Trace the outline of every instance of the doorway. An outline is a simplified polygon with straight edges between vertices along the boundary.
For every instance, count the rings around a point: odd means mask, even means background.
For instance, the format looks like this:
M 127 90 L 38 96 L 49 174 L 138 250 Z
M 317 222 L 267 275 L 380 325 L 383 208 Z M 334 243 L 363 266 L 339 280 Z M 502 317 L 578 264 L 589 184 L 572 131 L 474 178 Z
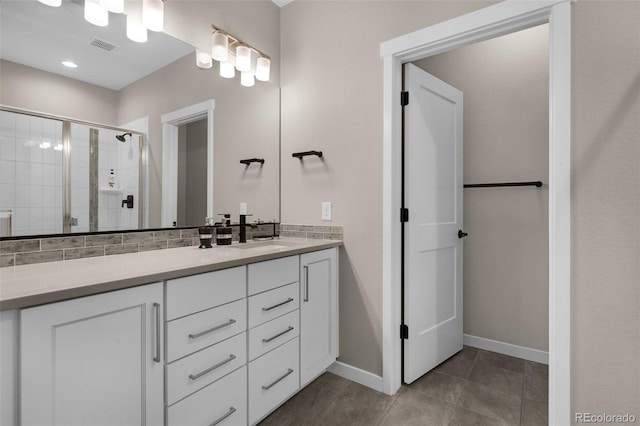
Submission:
M 206 217 L 213 217 L 214 213 L 213 199 L 214 149 L 213 126 L 214 126 L 213 113 L 216 102 L 212 99 L 161 115 L 162 129 L 162 204 L 161 227 L 173 227 L 178 226 L 178 193 L 179 169 L 178 164 L 179 160 L 180 126 L 200 121 L 206 121 Z
M 207 160 L 207 120 L 203 119 L 179 126 L 178 135 L 178 183 L 177 206 L 177 227 L 201 226 L 207 214 L 207 191 L 206 178 L 208 165 Z
M 570 424 L 570 247 L 570 140 L 571 110 L 570 35 L 571 10 L 569 1 L 557 0 L 549 3 L 505 1 L 454 19 L 381 43 L 381 55 L 384 61 L 383 210 L 383 388 L 386 393 L 394 393 L 399 389 L 401 377 L 400 311 L 401 240 L 401 224 L 399 215 L 401 206 L 401 118 L 399 96 L 401 89 L 402 64 L 477 42 L 549 22 L 549 123 L 549 393 L 549 420 L 551 424 Z

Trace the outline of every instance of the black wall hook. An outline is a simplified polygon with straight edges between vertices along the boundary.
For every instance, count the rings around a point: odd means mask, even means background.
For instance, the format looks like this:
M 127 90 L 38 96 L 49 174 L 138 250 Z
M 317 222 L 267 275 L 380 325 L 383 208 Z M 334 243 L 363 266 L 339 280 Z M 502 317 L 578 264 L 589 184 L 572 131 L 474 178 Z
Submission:
M 246 159 L 240 160 L 241 165 L 242 164 L 249 165 L 252 163 L 256 162 L 262 164 L 264 164 L 265 160 L 261 158 L 253 158 L 249 159 Z
M 322 151 L 307 151 L 303 152 L 300 152 L 294 153 L 293 152 L 292 157 L 298 158 L 302 160 L 304 158 L 302 157 L 314 155 L 320 157 L 320 158 L 324 156 L 323 155 Z
M 476 188 L 497 187 L 504 187 L 527 186 L 535 186 L 539 188 L 543 186 L 543 182 L 539 181 L 530 181 L 528 182 L 516 182 L 494 183 L 468 184 L 464 184 L 464 188 Z

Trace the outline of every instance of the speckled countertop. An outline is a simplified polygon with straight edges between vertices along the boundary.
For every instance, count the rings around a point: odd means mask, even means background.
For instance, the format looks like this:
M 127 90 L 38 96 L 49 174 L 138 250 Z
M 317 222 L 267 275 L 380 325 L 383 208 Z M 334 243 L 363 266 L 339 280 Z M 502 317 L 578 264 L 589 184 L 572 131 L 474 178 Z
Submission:
M 267 260 L 310 252 L 342 245 L 342 241 L 292 238 L 282 238 L 268 242 L 215 247 L 206 250 L 190 247 L 62 261 L 10 267 L 0 268 L 0 310 L 8 310 L 28 307 L 161 281 L 178 277 L 234 267 Z

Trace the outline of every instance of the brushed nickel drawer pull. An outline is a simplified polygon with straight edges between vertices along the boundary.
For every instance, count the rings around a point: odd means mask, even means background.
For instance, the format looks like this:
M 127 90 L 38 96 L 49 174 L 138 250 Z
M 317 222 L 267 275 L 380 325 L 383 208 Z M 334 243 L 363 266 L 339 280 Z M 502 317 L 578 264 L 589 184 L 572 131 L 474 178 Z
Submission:
M 228 358 L 204 370 L 197 374 L 193 375 L 189 375 L 189 379 L 194 381 L 209 373 L 213 371 L 234 360 L 236 356 L 232 354 Z
M 230 407 L 227 413 L 226 413 L 209 425 L 210 426 L 215 426 L 217 425 L 230 416 L 237 411 L 236 410 L 234 407 Z
M 269 338 L 263 339 L 261 340 L 265 343 L 268 343 L 281 336 L 295 329 L 293 328 L 295 327 L 289 326 L 287 329 Z
M 235 321 L 237 320 L 231 319 L 229 321 L 223 324 L 219 325 L 198 333 L 194 334 L 190 334 L 188 335 L 189 339 L 196 339 L 205 335 L 226 327 L 227 327 L 237 322 Z
M 160 312 L 160 303 L 153 303 L 152 307 L 155 315 L 154 330 L 155 328 L 154 338 L 155 342 L 154 353 L 153 361 L 160 363 L 161 361 L 160 354 L 161 350 L 160 345 L 161 335 Z
M 263 385 L 262 388 L 263 390 L 267 390 L 269 389 L 284 379 L 292 373 L 295 371 L 289 368 L 287 372 L 279 378 L 267 385 Z
M 294 299 L 292 298 L 288 298 L 287 300 L 272 306 L 265 308 L 263 306 L 262 310 L 266 312 L 294 301 Z
M 305 265 L 303 267 L 305 274 L 305 293 L 303 301 L 308 302 L 309 300 L 309 266 Z

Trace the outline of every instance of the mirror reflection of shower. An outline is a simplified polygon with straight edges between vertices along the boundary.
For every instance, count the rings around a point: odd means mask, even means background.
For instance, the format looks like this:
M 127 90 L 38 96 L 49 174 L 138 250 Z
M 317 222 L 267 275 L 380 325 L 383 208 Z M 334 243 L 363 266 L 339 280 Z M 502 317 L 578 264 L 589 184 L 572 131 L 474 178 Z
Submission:
M 128 133 L 128 132 L 121 135 L 115 135 L 115 137 L 118 141 L 122 142 L 126 142 L 126 141 L 125 137 L 127 136 L 132 137 L 132 133 Z
M 144 138 L 140 133 L 130 130 L 87 123 L 61 117 L 43 116 L 36 113 L 1 107 L 0 115 L 0 237 L 136 229 L 142 222 L 141 203 L 135 202 L 131 208 L 121 203 L 131 194 L 135 200 L 142 200 L 141 170 L 143 166 L 142 157 Z M 66 136 L 69 142 L 67 152 L 61 149 Z M 67 166 L 69 174 L 62 173 Z M 71 203 L 66 202 L 65 195 Z

